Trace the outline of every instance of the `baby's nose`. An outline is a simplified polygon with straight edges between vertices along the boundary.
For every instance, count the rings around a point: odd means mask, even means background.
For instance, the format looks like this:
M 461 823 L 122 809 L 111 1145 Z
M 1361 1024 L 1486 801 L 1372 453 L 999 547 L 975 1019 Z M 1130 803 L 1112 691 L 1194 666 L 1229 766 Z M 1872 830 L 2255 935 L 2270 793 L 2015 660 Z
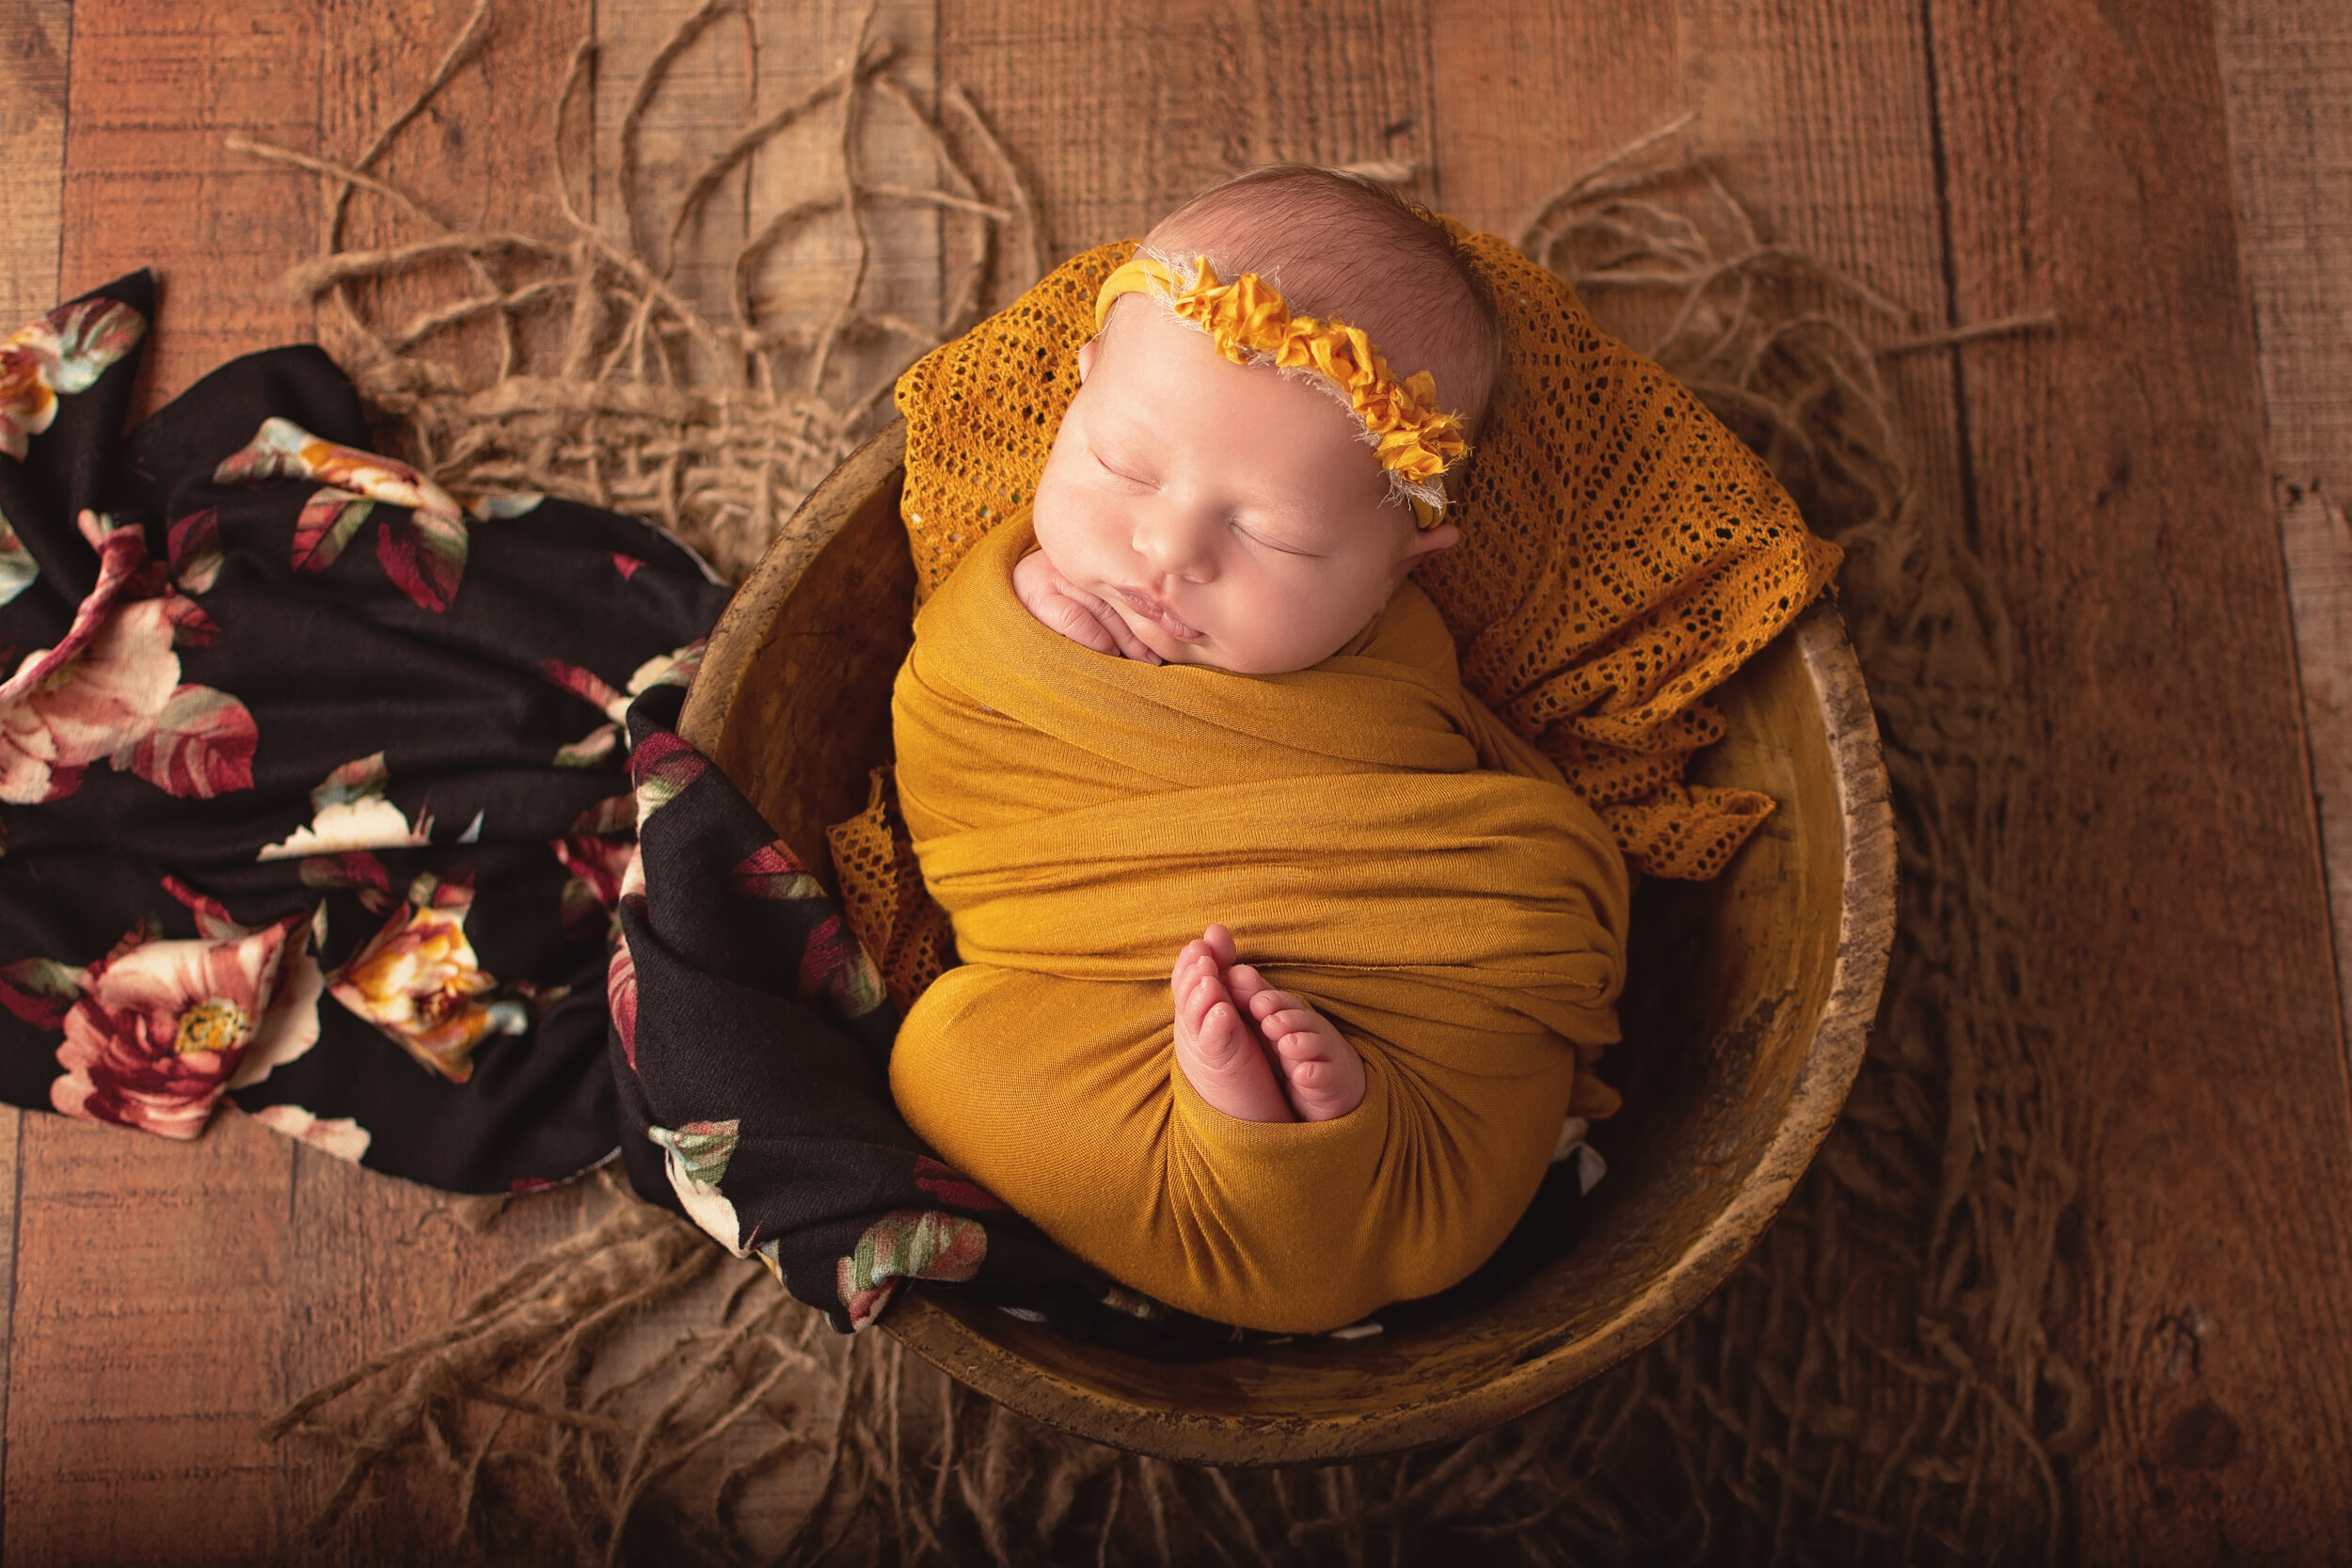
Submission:
M 1168 577 L 1203 581 L 1214 569 L 1216 530 L 1219 523 L 1185 507 L 1172 506 L 1152 509 L 1137 518 L 1132 535 L 1132 546 L 1151 568 Z

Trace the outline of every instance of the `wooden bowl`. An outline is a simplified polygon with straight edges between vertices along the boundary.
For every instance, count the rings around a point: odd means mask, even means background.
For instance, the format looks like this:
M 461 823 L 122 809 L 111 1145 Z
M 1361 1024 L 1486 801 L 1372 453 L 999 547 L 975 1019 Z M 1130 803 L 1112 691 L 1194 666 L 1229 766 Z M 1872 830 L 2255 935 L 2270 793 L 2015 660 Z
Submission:
M 1628 1106 L 1595 1134 L 1611 1172 L 1588 1200 L 1585 1237 L 1574 1250 L 1482 1315 L 1438 1326 L 1347 1342 L 1304 1339 L 1194 1366 L 1153 1363 L 1071 1341 L 943 1288 L 910 1291 L 882 1322 L 901 1342 L 958 1380 L 1014 1409 L 1086 1437 L 1164 1458 L 1222 1465 L 1333 1461 L 1458 1438 L 1530 1411 L 1664 1334 L 1724 1280 L 1778 1211 L 1836 1117 L 1856 1072 L 1881 989 L 1893 933 L 1895 851 L 1886 778 L 1861 673 L 1836 610 L 1818 605 L 1720 691 L 1730 733 L 1693 764 L 1693 779 L 1761 788 L 1781 804 L 1724 874 L 1710 883 L 1649 882 L 1636 896 L 1622 1043 L 1607 1065 Z M 909 644 L 914 573 L 898 515 L 904 435 L 897 424 L 871 439 L 814 491 L 736 596 L 715 632 L 680 726 L 739 784 L 803 861 L 831 876 L 824 828 L 863 809 L 868 768 L 889 754 L 888 690 Z

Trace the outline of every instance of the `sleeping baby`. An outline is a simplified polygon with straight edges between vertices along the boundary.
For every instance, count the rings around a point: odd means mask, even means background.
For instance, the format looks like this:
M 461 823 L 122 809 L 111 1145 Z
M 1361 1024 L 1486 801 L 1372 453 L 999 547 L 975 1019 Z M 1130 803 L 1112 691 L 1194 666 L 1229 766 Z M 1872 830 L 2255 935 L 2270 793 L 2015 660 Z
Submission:
M 911 1008 L 891 1059 L 892 1092 L 916 1132 L 1073 1253 L 1130 1286 L 1205 1317 L 1274 1331 L 1324 1331 L 1460 1280 L 1498 1245 L 1541 1180 L 1565 1115 L 1604 1097 L 1581 1068 L 1616 1032 L 1628 875 L 1609 832 L 1551 763 L 1462 689 L 1447 627 L 1407 574 L 1458 539 L 1444 496 L 1495 391 L 1501 350 L 1492 305 L 1452 235 L 1384 190 L 1329 171 L 1281 167 L 1222 185 L 1165 219 L 1100 291 L 1096 333 L 1070 367 L 1080 379 L 1031 500 L 991 531 L 924 607 L 894 698 L 898 793 L 927 887 L 952 919 L 960 959 Z

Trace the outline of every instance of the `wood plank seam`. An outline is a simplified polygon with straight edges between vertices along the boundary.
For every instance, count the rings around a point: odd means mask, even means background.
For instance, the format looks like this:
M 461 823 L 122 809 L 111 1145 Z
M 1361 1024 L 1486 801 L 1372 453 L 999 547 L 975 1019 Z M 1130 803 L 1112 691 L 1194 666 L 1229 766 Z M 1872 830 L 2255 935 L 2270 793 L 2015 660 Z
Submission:
M 1950 185 L 1950 175 L 1934 17 L 1935 0 L 1915 0 L 1921 35 L 1930 160 L 1938 229 L 1937 248 L 1945 329 L 1959 330 L 1963 322 Z M 1962 536 L 1970 551 L 1980 551 L 1979 504 L 1971 426 L 1967 354 L 1957 344 L 1947 351 L 1952 380 L 1951 418 Z

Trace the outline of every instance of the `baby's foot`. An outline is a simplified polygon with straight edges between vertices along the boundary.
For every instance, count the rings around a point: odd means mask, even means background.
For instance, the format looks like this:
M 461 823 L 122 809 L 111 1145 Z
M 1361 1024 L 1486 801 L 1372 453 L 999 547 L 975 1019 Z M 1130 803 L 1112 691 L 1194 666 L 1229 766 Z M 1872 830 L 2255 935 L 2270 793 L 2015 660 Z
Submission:
M 1289 1103 L 1300 1121 L 1336 1120 L 1359 1106 L 1367 1091 L 1363 1059 L 1331 1022 L 1292 993 L 1270 988 L 1251 966 L 1230 965 L 1224 977 L 1234 1001 L 1250 1015 L 1273 1057 Z
M 1293 1112 L 1252 1021 L 1240 1012 L 1224 978 L 1234 963 L 1235 953 L 1230 933 L 1222 925 L 1211 925 L 1202 938 L 1188 943 L 1177 958 L 1171 975 L 1175 1022 L 1174 1052 L 1181 1070 L 1205 1102 L 1229 1117 L 1250 1121 L 1293 1121 Z

